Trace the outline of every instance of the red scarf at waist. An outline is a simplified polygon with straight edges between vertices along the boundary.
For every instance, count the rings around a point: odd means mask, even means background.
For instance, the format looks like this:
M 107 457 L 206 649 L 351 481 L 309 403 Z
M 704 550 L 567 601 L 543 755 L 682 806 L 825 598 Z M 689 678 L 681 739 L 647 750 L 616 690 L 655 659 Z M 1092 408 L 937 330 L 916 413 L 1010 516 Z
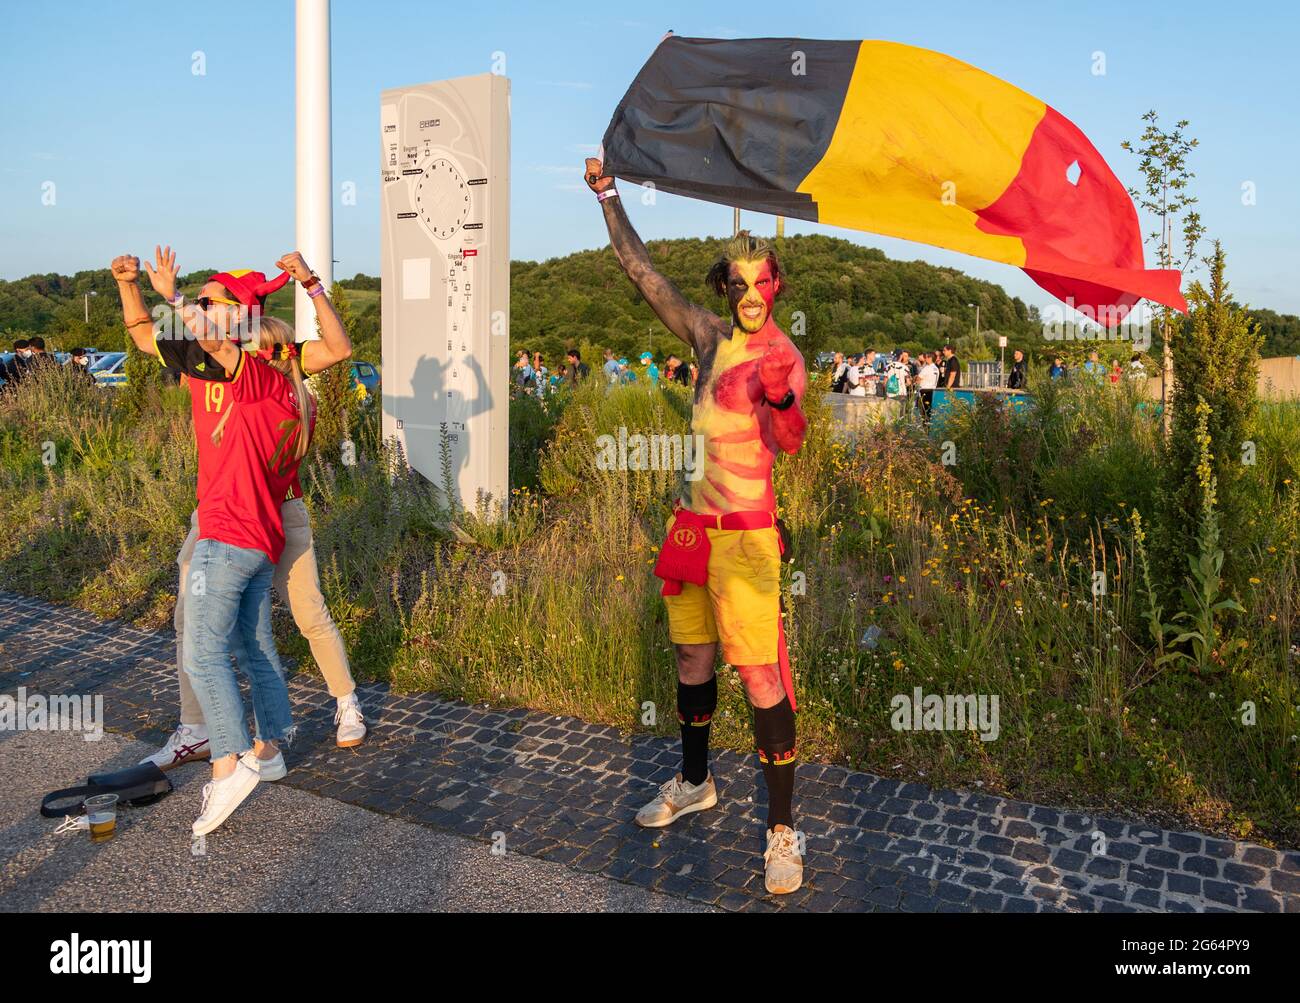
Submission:
M 777 520 L 773 512 L 738 512 L 721 515 L 703 515 L 678 507 L 674 513 L 672 526 L 666 537 L 654 569 L 654 574 L 663 580 L 661 595 L 679 595 L 684 581 L 703 586 L 707 583 L 707 571 L 711 545 L 706 530 L 710 528 L 718 530 L 747 530 L 774 527 Z

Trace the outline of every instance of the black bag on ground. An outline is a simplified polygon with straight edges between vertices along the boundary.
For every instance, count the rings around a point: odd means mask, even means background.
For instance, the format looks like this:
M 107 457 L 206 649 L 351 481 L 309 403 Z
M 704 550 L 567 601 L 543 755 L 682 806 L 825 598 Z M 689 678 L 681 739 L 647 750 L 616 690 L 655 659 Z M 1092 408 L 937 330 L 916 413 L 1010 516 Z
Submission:
M 152 763 L 144 763 L 117 772 L 92 774 L 86 785 L 52 792 L 43 797 L 40 810 L 43 817 L 57 818 L 73 813 L 79 813 L 83 800 L 88 797 L 107 794 L 118 794 L 119 805 L 134 807 L 146 806 L 154 803 L 173 790 L 172 784 L 160 768 Z M 63 807 L 55 807 L 55 802 L 68 801 Z

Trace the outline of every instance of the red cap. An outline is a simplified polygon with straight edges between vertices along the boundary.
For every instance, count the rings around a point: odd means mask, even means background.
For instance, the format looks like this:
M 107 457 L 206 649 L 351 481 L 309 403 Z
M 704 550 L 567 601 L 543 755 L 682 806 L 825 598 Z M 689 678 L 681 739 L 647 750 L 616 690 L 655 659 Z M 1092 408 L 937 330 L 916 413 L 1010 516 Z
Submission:
M 208 281 L 220 283 L 237 301 L 251 309 L 255 308 L 259 311 L 263 308 L 267 297 L 287 284 L 291 276 L 286 272 L 282 272 L 273 280 L 267 280 L 264 273 L 244 269 L 218 273 L 210 277 Z

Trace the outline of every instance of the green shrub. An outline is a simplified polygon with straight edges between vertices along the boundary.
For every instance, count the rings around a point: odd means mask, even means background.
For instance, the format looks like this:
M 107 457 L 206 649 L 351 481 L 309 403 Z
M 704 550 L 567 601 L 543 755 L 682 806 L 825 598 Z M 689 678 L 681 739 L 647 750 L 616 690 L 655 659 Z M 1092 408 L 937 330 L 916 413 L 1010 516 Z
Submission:
M 1232 302 L 1225 276 L 1225 254 L 1217 243 L 1210 263 L 1209 288 L 1194 282 L 1188 297 L 1192 313 L 1178 324 L 1174 343 L 1174 390 L 1172 428 L 1160 486 L 1160 520 L 1156 539 L 1158 568 L 1169 583 L 1182 583 L 1187 556 L 1198 551 L 1198 540 L 1204 518 L 1201 477 L 1202 449 L 1198 436 L 1197 402 L 1203 400 L 1209 409 L 1207 424 L 1211 468 L 1217 487 L 1217 501 L 1224 548 L 1229 557 L 1224 572 L 1227 581 L 1240 585 L 1244 571 L 1231 557 L 1248 543 L 1246 481 L 1250 475 L 1242 460 L 1256 411 L 1259 334 L 1248 313 Z

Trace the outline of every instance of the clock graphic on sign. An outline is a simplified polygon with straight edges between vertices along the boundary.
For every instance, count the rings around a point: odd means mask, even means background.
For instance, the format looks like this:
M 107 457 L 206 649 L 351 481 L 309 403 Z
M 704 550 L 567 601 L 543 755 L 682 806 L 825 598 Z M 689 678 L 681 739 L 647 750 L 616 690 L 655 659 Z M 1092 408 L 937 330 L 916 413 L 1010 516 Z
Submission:
M 435 238 L 445 240 L 454 235 L 466 221 L 471 205 L 470 190 L 457 168 L 445 158 L 437 158 L 425 168 L 415 187 L 415 201 L 419 216 Z

